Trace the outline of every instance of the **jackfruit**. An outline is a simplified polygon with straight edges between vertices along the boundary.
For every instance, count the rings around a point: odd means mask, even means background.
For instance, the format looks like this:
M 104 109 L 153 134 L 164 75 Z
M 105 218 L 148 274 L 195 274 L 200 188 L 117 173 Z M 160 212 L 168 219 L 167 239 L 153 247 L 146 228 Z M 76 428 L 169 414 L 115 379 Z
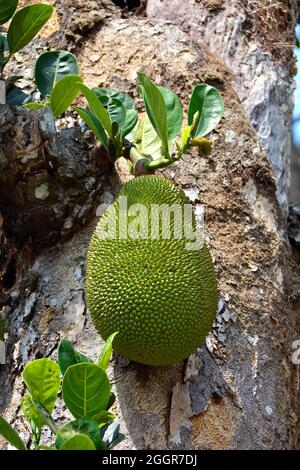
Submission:
M 217 296 L 217 285 L 211 256 L 206 246 L 202 243 L 200 249 L 190 249 L 191 236 L 182 229 L 183 225 L 189 229 L 196 227 L 195 217 L 193 213 L 190 225 L 181 222 L 172 209 L 177 208 L 191 207 L 184 193 L 163 177 L 152 175 L 136 177 L 125 184 L 114 202 L 101 217 L 92 238 L 88 252 L 86 274 L 86 299 L 95 327 L 105 340 L 114 332 L 119 332 L 114 341 L 114 348 L 124 356 L 137 362 L 149 365 L 162 366 L 176 363 L 186 358 L 203 343 L 212 326 L 216 314 Z M 153 214 L 158 207 L 170 208 L 163 215 L 158 224 Z M 127 200 L 127 210 L 121 205 Z M 126 213 L 127 217 L 126 230 L 124 226 Z M 166 220 L 169 212 L 169 228 Z M 137 229 L 133 238 L 133 228 Z M 117 222 L 113 228 L 113 220 Z

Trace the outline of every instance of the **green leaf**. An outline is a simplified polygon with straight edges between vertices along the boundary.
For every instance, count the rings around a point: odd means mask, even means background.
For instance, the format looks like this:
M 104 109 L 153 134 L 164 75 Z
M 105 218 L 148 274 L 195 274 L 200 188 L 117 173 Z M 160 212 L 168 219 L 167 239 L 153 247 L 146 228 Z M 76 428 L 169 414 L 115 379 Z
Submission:
M 37 400 L 33 400 L 34 404 L 42 417 L 43 417 L 45 424 L 47 424 L 53 433 L 54 434 L 58 433 L 57 432 L 57 428 L 55 423 L 51 415 L 43 405 Z
M 138 151 L 142 154 L 146 155 L 151 156 L 154 160 L 160 158 L 162 154 L 162 141 L 153 127 L 148 116 L 146 114 L 140 121 L 134 139 L 134 143 L 136 146 Z
M 91 359 L 76 351 L 70 341 L 66 339 L 62 339 L 59 345 L 58 352 L 58 362 L 60 369 L 62 375 L 64 375 L 67 369 L 72 365 L 84 362 L 92 362 Z
M 159 87 L 165 101 L 167 113 L 167 120 L 168 140 L 175 139 L 181 129 L 182 125 L 182 107 L 178 98 L 176 94 L 172 91 L 164 87 Z
M 10 105 L 22 106 L 23 105 L 31 101 L 31 96 L 26 93 L 20 88 L 16 86 L 15 86 L 7 92 L 6 97 L 6 103 Z
M 69 75 L 78 75 L 79 70 L 76 58 L 72 53 L 65 51 L 49 51 L 51 52 L 46 52 L 38 57 L 35 67 L 35 81 L 38 89 L 43 97 L 50 96 L 55 84 L 63 77 Z
M 167 117 L 167 111 L 165 101 L 162 93 L 159 87 L 154 84 L 147 76 L 139 72 L 138 74 L 142 87 L 141 86 L 144 101 L 147 113 L 152 125 L 160 138 L 162 142 L 164 152 L 168 153 L 168 140 Z
M 69 440 L 65 441 L 60 450 L 96 450 L 96 449 L 93 443 L 89 437 L 83 434 L 77 434 L 67 439 Z
M 34 403 L 31 396 L 27 391 L 26 393 L 23 397 L 20 404 L 22 412 L 32 428 L 32 423 L 34 423 L 34 426 L 40 431 L 46 422 L 44 420 Z
M 60 375 L 59 368 L 56 362 L 48 358 L 33 360 L 27 364 L 23 372 L 23 379 L 31 395 L 34 402 L 37 401 L 41 403 L 50 414 L 52 413 L 59 389 L 60 385 Z
M 90 110 L 100 122 L 102 126 L 110 137 L 112 137 L 112 129 L 110 117 L 108 112 L 98 98 L 94 91 L 85 86 L 86 85 L 80 84 L 80 90 L 85 97 L 88 103 Z
M 75 418 L 79 418 L 85 416 L 93 416 L 105 409 L 108 403 L 110 395 L 110 384 L 106 373 L 96 365 L 91 363 L 83 363 L 81 364 L 73 365 L 68 368 L 63 379 L 63 397 L 66 405 Z
M 97 414 L 93 416 L 93 420 L 100 426 L 101 425 L 105 425 L 115 420 L 116 419 L 116 415 L 113 413 L 109 412 L 106 410 L 102 410 Z
M 17 449 L 20 450 L 26 450 L 26 448 L 24 444 L 18 434 L 5 419 L 1 416 L 0 417 L 0 435 L 6 439 L 9 443 Z
M 214 129 L 220 121 L 224 112 L 224 103 L 219 91 L 215 88 L 206 84 L 196 85 L 193 91 L 188 110 L 188 124 L 192 125 L 195 114 L 199 111 L 199 115 L 192 132 L 192 136 L 199 137 L 203 137 Z
M 126 116 L 122 131 L 122 138 L 124 138 L 130 134 L 130 133 L 135 127 L 138 121 L 138 115 L 135 109 L 130 109 L 126 111 Z
M 130 132 L 125 135 L 127 136 L 124 136 L 128 141 L 133 143 L 134 141 L 135 136 L 138 128 L 140 124 L 140 120 L 139 122 L 138 120 L 135 126 Z M 129 160 L 128 161 L 129 163 Z
M 8 21 L 10 19 L 11 19 L 16 10 L 19 0 L 0 0 L 0 25 L 2 25 Z
M 116 138 L 119 132 L 120 128 L 119 129 L 119 124 L 115 121 L 113 121 L 112 124 L 112 134 L 113 138 Z
M 81 118 L 86 124 L 93 132 L 98 140 L 99 140 L 106 150 L 107 150 L 108 146 L 107 141 L 107 136 L 100 122 L 95 116 L 93 113 L 88 110 L 84 109 L 80 107 L 74 107 L 74 108 L 77 112 Z
M 126 137 L 132 130 L 135 126 L 138 119 L 138 115 L 135 108 L 134 102 L 131 97 L 121 92 L 114 90 L 110 89 L 98 88 L 93 88 L 93 90 L 100 100 L 103 105 L 107 108 L 110 100 L 114 98 L 122 102 L 126 109 L 126 115 L 125 120 L 122 127 L 122 138 Z
M 77 75 L 67 75 L 56 82 L 51 94 L 50 101 L 50 106 L 55 117 L 64 113 L 66 110 L 73 102 L 79 93 L 80 91 L 80 85 L 83 81 L 81 77 Z
M 23 105 L 24 108 L 30 110 L 35 109 L 39 109 L 47 107 L 45 103 L 41 103 L 31 102 L 32 103 L 27 103 Z
M 184 149 L 188 146 L 190 137 L 191 137 L 192 126 L 187 126 L 182 129 L 181 136 L 181 140 L 182 148 Z
M 115 337 L 118 333 L 119 332 L 116 332 L 109 336 L 109 337 L 106 341 L 102 350 L 99 356 L 98 362 L 98 366 L 105 370 L 107 369 L 112 353 L 112 344 Z
M 27 45 L 38 33 L 47 22 L 55 9 L 51 5 L 45 4 L 34 4 L 21 9 L 16 13 L 11 22 L 8 31 L 8 42 L 11 55 L 12 54 L 16 53 Z
M 75 350 L 76 357 L 78 365 L 79 363 L 83 363 L 86 362 L 93 363 L 93 361 L 87 356 Z
M 121 92 L 112 89 L 95 87 L 91 90 L 96 94 L 98 98 L 106 97 L 108 102 L 110 98 L 116 98 L 121 101 L 127 110 L 131 109 L 135 110 L 135 107 L 134 102 L 131 97 Z
M 106 407 L 106 410 L 109 410 L 114 403 L 115 403 L 116 399 L 116 397 L 114 393 L 112 392 L 111 391 L 108 403 Z
M 162 142 L 153 127 L 147 115 L 145 115 L 140 121 L 135 134 L 134 138 L 134 142 L 139 152 L 150 157 L 154 160 L 161 158 L 162 154 Z M 171 151 L 173 144 L 174 140 L 170 140 L 168 144 L 169 151 Z
M 193 126 L 191 125 L 183 128 L 182 127 L 181 136 L 181 145 L 177 142 L 176 141 L 176 145 L 178 152 L 179 156 L 182 156 L 190 147 L 190 142 L 192 130 Z
M 122 102 L 116 98 L 111 98 L 108 103 L 107 107 L 107 111 L 108 111 L 110 117 L 111 123 L 117 123 L 119 128 L 122 129 L 124 125 L 126 117 L 126 109 Z
M 55 446 L 59 449 L 63 446 L 66 441 L 77 434 L 81 434 L 85 435 L 89 437 L 93 443 L 96 449 L 100 449 L 104 447 L 104 446 L 100 437 L 99 427 L 97 423 L 92 419 L 88 417 L 84 417 L 77 420 L 69 422 L 61 427 L 58 432 L 56 436 Z

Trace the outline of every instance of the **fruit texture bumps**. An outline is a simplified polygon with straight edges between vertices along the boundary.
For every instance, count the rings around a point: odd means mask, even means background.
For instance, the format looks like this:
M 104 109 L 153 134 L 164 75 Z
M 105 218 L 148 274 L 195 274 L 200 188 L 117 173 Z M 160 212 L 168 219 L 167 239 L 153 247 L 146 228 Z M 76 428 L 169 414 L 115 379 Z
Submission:
M 216 314 L 217 294 L 217 286 L 211 257 L 205 244 L 200 250 L 187 250 L 187 238 L 178 239 L 173 229 L 175 218 L 171 219 L 171 237 L 167 240 L 160 225 L 157 237 L 133 239 L 129 237 L 120 239 L 120 230 L 125 230 L 119 222 L 121 211 L 119 206 L 120 196 L 126 196 L 129 212 L 134 204 L 142 204 L 148 211 L 141 213 L 140 226 L 147 227 L 150 234 L 152 220 L 150 215 L 153 204 L 182 205 L 189 204 L 184 193 L 167 180 L 158 176 L 150 175 L 135 178 L 124 185 L 113 205 L 117 219 L 116 238 L 99 238 L 100 229 L 106 226 L 111 216 L 110 208 L 103 214 L 93 235 L 87 256 L 86 291 L 87 303 L 95 326 L 104 339 L 114 332 L 119 332 L 114 341 L 114 348 L 127 358 L 144 364 L 160 366 L 175 363 L 187 357 L 198 347 L 202 345 L 211 328 Z M 129 222 L 134 221 L 135 216 L 128 214 Z

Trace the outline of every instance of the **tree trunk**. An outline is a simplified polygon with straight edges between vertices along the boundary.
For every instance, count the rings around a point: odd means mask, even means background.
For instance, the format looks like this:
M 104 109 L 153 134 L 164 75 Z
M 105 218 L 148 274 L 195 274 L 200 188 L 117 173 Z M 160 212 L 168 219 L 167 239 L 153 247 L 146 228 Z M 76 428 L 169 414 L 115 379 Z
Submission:
M 255 0 L 188 0 L 184 2 L 177 0 L 148 0 L 147 13 L 150 18 L 163 18 L 171 21 L 178 25 L 198 43 L 223 60 L 229 71 L 231 82 L 258 135 L 261 145 L 271 162 L 277 186 L 277 198 L 285 213 L 287 212 L 290 171 L 291 137 L 290 132 L 291 111 L 293 106 L 293 75 L 295 74 L 293 52 L 295 41 L 294 28 L 300 9 L 298 0 L 263 1 Z
M 274 42 L 263 29 L 267 18 L 255 2 L 183 1 L 148 1 L 148 14 L 155 19 L 128 17 L 109 1 L 80 2 L 61 2 L 57 22 L 49 37 L 37 40 L 36 49 L 61 46 L 76 50 L 83 77 L 88 85 L 114 87 L 129 93 L 141 103 L 136 91 L 136 72 L 141 69 L 160 84 L 171 88 L 179 95 L 185 108 L 193 86 L 201 81 L 219 87 L 225 102 L 225 117 L 212 135 L 213 152 L 210 158 L 200 158 L 192 152 L 162 173 L 183 189 L 193 202 L 204 206 L 206 239 L 214 258 L 220 293 L 219 307 L 214 326 L 204 345 L 186 361 L 171 367 L 157 368 L 134 364 L 115 353 L 109 371 L 117 398 L 116 406 L 126 438 L 118 448 L 174 449 L 291 449 L 297 447 L 299 432 L 299 367 L 292 363 L 292 342 L 299 338 L 299 274 L 287 240 L 285 214 L 287 198 L 289 122 L 293 64 L 289 47 L 279 53 L 269 49 Z M 7 365 L 0 366 L 1 394 L 1 410 L 28 441 L 29 433 L 18 407 L 23 392 L 21 372 L 27 360 L 45 356 L 56 357 L 59 338 L 68 337 L 80 351 L 96 359 L 101 340 L 91 323 L 84 299 L 84 267 L 87 248 L 97 218 L 80 220 L 64 238 L 60 229 L 64 224 L 63 215 L 59 220 L 56 239 L 46 240 L 36 249 L 30 223 L 24 238 L 20 237 L 20 225 L 13 222 L 24 216 L 24 207 L 14 203 L 13 190 L 0 183 L 0 200 L 10 201 L 9 206 L 1 207 L 3 214 L 0 278 L 2 285 L 0 304 L 4 315 L 7 349 Z M 126 166 L 120 161 L 114 170 L 106 168 L 106 173 L 90 160 L 90 150 L 84 139 L 79 156 L 71 145 L 68 152 L 62 151 L 51 176 L 54 187 L 60 186 L 61 192 L 73 190 L 70 212 L 74 220 L 94 190 L 89 215 L 111 202 L 120 184 L 130 177 Z M 76 179 L 67 189 L 60 174 L 75 153 L 78 168 L 90 162 L 84 172 L 95 179 L 93 188 Z M 296 12 L 281 1 L 282 10 L 275 10 L 283 41 L 291 41 Z M 24 53 L 26 66 L 33 63 L 37 50 L 27 48 Z M 38 159 L 49 155 L 48 139 L 42 139 Z M 2 123 L 0 114 L 0 147 L 7 132 L 7 119 Z M 64 421 L 65 412 L 60 404 L 54 416 L 59 425 Z M 15 154 L 2 147 L 0 166 L 4 155 L 11 163 Z M 31 198 L 31 210 L 37 214 L 42 201 Z M 10 68 L 19 74 L 20 64 L 15 61 Z M 21 132 L 24 124 L 18 124 L 13 132 Z M 33 174 L 45 171 L 45 162 Z M 78 197 L 74 190 L 77 184 L 81 184 Z M 50 205 L 57 204 L 57 199 L 49 198 Z M 45 431 L 44 443 L 50 439 Z M 46 197 L 42 207 L 48 207 Z M 30 177 L 31 166 L 25 174 Z M 36 188 L 35 179 L 31 191 Z

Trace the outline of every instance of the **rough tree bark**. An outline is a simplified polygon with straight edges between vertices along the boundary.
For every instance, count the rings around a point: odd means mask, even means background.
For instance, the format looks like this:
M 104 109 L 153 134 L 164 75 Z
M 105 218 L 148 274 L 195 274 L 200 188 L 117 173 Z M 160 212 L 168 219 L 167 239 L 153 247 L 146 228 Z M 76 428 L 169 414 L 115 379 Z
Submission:
M 212 23 L 220 13 L 225 28 L 232 28 L 231 38 L 237 39 L 233 25 L 236 19 L 236 30 L 246 37 L 252 26 L 246 20 L 239 22 L 242 2 L 230 2 L 236 9 L 230 19 L 226 17 L 227 4 L 216 1 L 191 2 L 195 23 L 189 32 L 174 24 L 178 19 L 171 13 L 180 11 L 180 2 L 163 2 L 156 6 L 156 15 L 172 15 L 172 21 L 167 20 L 126 17 L 109 1 L 86 1 L 84 8 L 79 0 L 55 2 L 61 6 L 55 27 L 48 37 L 38 40 L 35 48 L 25 50 L 26 64 L 32 64 L 36 54 L 46 47 L 66 47 L 77 52 L 82 74 L 88 85 L 118 87 L 136 98 L 136 71 L 142 70 L 153 77 L 157 82 L 177 92 L 185 106 L 194 84 L 204 81 L 218 87 L 225 100 L 225 117 L 212 135 L 213 153 L 210 158 L 200 159 L 192 152 L 162 174 L 184 189 L 192 202 L 204 204 L 206 238 L 214 258 L 220 293 L 219 309 L 214 326 L 204 346 L 183 363 L 164 368 L 154 368 L 134 364 L 115 354 L 109 370 L 117 397 L 116 410 L 120 415 L 126 439 L 119 448 L 268 449 L 291 449 L 297 446 L 299 434 L 299 368 L 291 363 L 292 341 L 299 338 L 299 273 L 291 254 L 282 207 L 286 202 L 288 178 L 283 185 L 282 175 L 273 170 L 278 163 L 288 173 L 286 153 L 272 153 L 276 145 L 274 136 L 262 141 L 273 165 L 273 169 L 259 142 L 260 129 L 264 123 L 288 140 L 288 126 L 285 120 L 272 121 L 270 115 L 290 112 L 281 108 L 281 95 L 291 97 L 291 57 L 285 60 L 271 56 L 261 69 L 261 87 L 251 88 L 252 98 L 256 102 L 257 130 L 250 123 L 254 115 L 244 99 L 247 93 L 237 78 L 237 60 L 224 65 L 217 42 L 202 45 L 198 19 L 208 10 Z M 60 338 L 65 335 L 83 352 L 96 358 L 101 341 L 91 324 L 84 300 L 84 267 L 87 245 L 96 220 L 86 218 L 87 226 L 76 222 L 67 242 L 57 229 L 57 238 L 46 243 L 36 251 L 30 232 L 21 240 L 15 222 L 24 215 L 24 206 L 15 205 L 13 193 L 8 195 L 1 175 L 0 196 L 10 203 L 3 211 L 0 277 L 1 285 L 0 304 L 4 315 L 7 344 L 7 365 L 0 368 L 1 392 L 1 410 L 28 441 L 28 430 L 17 407 L 24 391 L 21 380 L 22 367 L 27 360 L 43 356 L 55 356 Z M 78 212 L 94 190 L 90 213 L 100 204 L 100 210 L 113 199 L 118 186 L 130 176 L 121 161 L 107 176 L 89 159 L 89 150 L 83 143 L 76 165 L 89 165 L 85 176 L 95 178 L 95 187 L 86 187 L 77 172 L 71 186 L 79 185 Z M 34 194 L 39 172 L 45 171 L 50 139 L 58 139 L 53 134 L 41 144 L 41 151 L 33 156 L 39 164 L 26 166 L 26 179 L 33 177 L 33 186 L 26 186 L 25 194 Z M 69 190 L 60 179 L 60 173 L 76 152 L 69 139 L 69 152 L 63 152 L 50 176 L 55 187 L 60 184 L 62 193 Z M 281 70 L 285 70 L 288 77 L 278 95 L 268 89 L 267 70 L 274 76 L 274 91 L 281 78 Z M 5 140 L 9 111 L 6 107 L 7 117 L 0 122 L 0 146 Z M 15 127 L 19 133 L 33 116 L 25 112 L 24 121 Z M 42 201 L 33 197 L 29 205 L 36 214 Z M 55 416 L 59 425 L 64 421 L 65 414 L 60 405 Z M 0 163 L 14 157 L 2 146 Z M 58 203 L 50 191 L 42 205 Z M 76 221 L 76 194 L 69 210 Z M 295 11 L 282 2 L 291 18 L 295 21 Z M 10 66 L 16 71 L 25 66 L 15 62 Z M 154 1 L 148 1 L 148 11 L 152 16 Z M 249 64 L 248 72 L 254 81 L 255 71 Z M 253 8 L 252 21 L 258 21 L 258 12 Z M 268 54 L 263 43 L 257 39 L 260 49 Z M 43 437 L 46 443 L 49 437 L 46 430 Z M 15 219 L 10 221 L 13 206 Z M 234 58 L 234 41 L 230 46 Z M 242 53 L 238 40 L 235 47 Z
M 294 71 L 293 49 L 295 41 L 294 27 L 300 8 L 298 0 L 267 0 L 263 2 L 259 0 L 188 0 L 184 2 L 177 0 L 147 0 L 147 15 L 152 18 L 164 18 L 177 24 L 197 42 L 219 56 L 224 62 L 231 74 L 231 81 L 259 137 L 261 145 L 266 152 L 271 163 L 277 184 L 277 198 L 284 211 L 287 212 L 290 171 L 289 165 L 291 150 L 290 122 L 293 103 L 293 88 L 292 84 Z

